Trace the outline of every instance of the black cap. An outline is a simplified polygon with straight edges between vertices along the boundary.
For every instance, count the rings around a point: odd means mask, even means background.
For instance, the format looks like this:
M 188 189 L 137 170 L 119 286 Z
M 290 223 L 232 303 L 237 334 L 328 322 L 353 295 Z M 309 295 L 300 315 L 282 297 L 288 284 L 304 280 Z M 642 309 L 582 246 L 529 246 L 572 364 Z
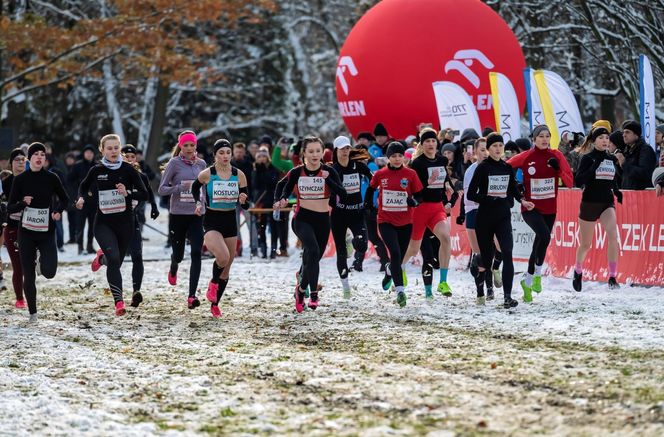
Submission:
M 12 150 L 9 156 L 9 159 L 10 163 L 18 156 L 20 155 L 25 157 L 26 156 L 24 151 L 20 148 L 16 148 Z
M 623 132 L 625 130 L 629 130 L 633 132 L 635 134 L 640 137 L 642 133 L 642 129 L 641 124 L 634 120 L 628 120 L 623 123 L 622 128 Z
M 437 135 L 435 131 L 427 129 L 420 133 L 419 143 L 423 143 L 425 140 L 430 139 L 435 139 L 437 142 Z
M 388 158 L 393 154 L 404 154 L 406 149 L 403 144 L 397 141 L 393 141 L 388 145 L 386 153 L 386 157 L 388 157 Z
M 494 130 L 490 127 L 485 127 L 482 132 L 482 137 L 487 137 L 489 134 L 494 132 Z
M 526 151 L 530 149 L 531 149 L 532 145 L 529 139 L 525 138 L 519 138 L 515 140 L 514 141 L 514 142 L 519 150 L 520 151 Z
M 388 136 L 388 132 L 384 125 L 380 122 L 376 124 L 373 132 L 374 136 Z
M 623 137 L 622 132 L 621 130 L 616 130 L 609 135 L 609 141 L 615 145 L 617 149 L 624 149 L 625 145 Z
M 96 152 L 96 148 L 91 144 L 87 144 L 82 150 L 82 154 L 83 153 L 87 150 L 91 150 L 94 154 Z
M 360 132 L 357 137 L 357 139 L 365 139 L 369 141 L 369 142 L 373 142 L 375 141 L 375 137 L 369 132 Z
M 37 142 L 31 143 L 28 149 L 28 159 L 30 159 L 33 154 L 39 151 L 46 153 L 46 148 L 44 144 Z
M 137 153 L 137 150 L 133 145 L 129 144 L 128 144 L 121 148 L 121 153 L 126 154 L 128 153 L 135 154 Z
M 225 147 L 230 148 L 232 151 L 232 146 L 230 142 L 226 139 L 220 139 L 216 141 L 215 142 L 213 147 L 214 153 L 215 155 L 219 149 Z
M 268 144 L 270 147 L 270 149 L 273 145 L 272 139 L 270 136 L 266 135 L 265 135 L 261 137 L 259 144 Z
M 487 150 L 492 144 L 499 143 L 503 143 L 504 145 L 504 141 L 503 136 L 497 133 L 491 133 L 487 138 L 487 146 L 486 144 Z

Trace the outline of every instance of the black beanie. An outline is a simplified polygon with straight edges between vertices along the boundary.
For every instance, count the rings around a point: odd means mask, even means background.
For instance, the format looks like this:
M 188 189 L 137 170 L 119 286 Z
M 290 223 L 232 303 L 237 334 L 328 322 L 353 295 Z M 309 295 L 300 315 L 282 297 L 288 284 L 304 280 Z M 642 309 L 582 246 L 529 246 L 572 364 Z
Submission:
M 220 148 L 225 147 L 230 148 L 232 151 L 232 146 L 230 142 L 226 139 L 220 139 L 216 141 L 215 142 L 213 147 L 214 153 L 215 155 Z
M 30 159 L 33 154 L 39 151 L 46 153 L 46 148 L 44 144 L 37 142 L 31 143 L 28 149 L 28 159 Z
M 25 152 L 20 148 L 16 148 L 11 151 L 9 158 L 10 164 L 17 156 L 21 155 L 25 157 Z
M 489 134 L 494 132 L 494 130 L 490 127 L 485 127 L 482 132 L 482 137 L 487 137 Z
M 388 134 L 387 130 L 383 124 L 379 122 L 379 123 L 376 124 L 373 132 L 374 136 L 388 136 Z
M 370 142 L 374 142 L 375 140 L 374 136 L 371 133 L 367 132 L 360 132 L 357 137 L 358 141 L 360 139 L 365 139 L 369 141 Z
M 137 152 L 136 148 L 133 145 L 129 144 L 128 144 L 123 147 L 122 146 L 121 153 L 124 154 L 129 153 L 134 154 L 138 153 Z
M 430 139 L 435 139 L 437 142 L 437 135 L 435 131 L 427 129 L 420 134 L 420 136 L 419 141 L 421 145 L 425 140 Z
M 625 130 L 629 130 L 633 132 L 635 134 L 640 137 L 642 133 L 642 129 L 641 124 L 636 121 L 632 120 L 628 120 L 623 123 L 622 128 L 623 132 Z
M 520 151 L 526 151 L 532 148 L 532 145 L 530 141 L 526 138 L 519 138 L 513 141 L 519 150 Z
M 273 146 L 272 138 L 268 135 L 264 135 L 260 140 L 259 144 L 268 144 L 270 148 Z
M 486 146 L 487 150 L 492 144 L 499 143 L 503 143 L 504 145 L 504 141 L 503 136 L 497 133 L 491 133 L 487 138 L 487 142 Z
M 388 158 L 393 154 L 404 154 L 406 149 L 405 148 L 401 143 L 397 141 L 393 141 L 388 145 L 386 153 L 386 157 Z
M 82 153 L 83 153 L 87 150 L 91 150 L 94 153 L 96 153 L 96 149 L 93 145 L 89 144 L 82 149 Z
M 615 131 L 609 135 L 609 141 L 615 145 L 617 149 L 624 149 L 625 145 L 623 137 L 622 132 L 621 130 L 617 130 Z
M 591 131 L 590 136 L 591 141 L 595 141 L 599 136 L 604 134 L 608 135 L 611 133 L 603 126 L 598 126 Z

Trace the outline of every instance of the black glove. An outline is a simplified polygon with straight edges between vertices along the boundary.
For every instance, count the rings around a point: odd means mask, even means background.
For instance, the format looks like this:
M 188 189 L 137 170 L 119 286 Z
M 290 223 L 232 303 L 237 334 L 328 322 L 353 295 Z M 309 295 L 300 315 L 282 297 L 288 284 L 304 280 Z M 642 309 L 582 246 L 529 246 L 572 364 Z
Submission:
M 373 201 L 373 196 L 370 197 L 372 198 L 369 198 L 365 199 L 364 205 L 364 209 L 368 211 L 371 211 L 375 209 L 375 207 Z
M 411 207 L 417 207 L 419 204 L 419 202 L 415 199 L 411 197 L 408 197 L 407 200 L 407 205 Z
M 246 201 L 240 205 L 243 210 L 248 210 L 250 207 L 250 203 L 247 201 Z
M 465 220 L 465 216 L 458 216 L 456 219 L 456 224 L 460 226 L 464 224 Z
M 156 205 L 152 205 L 151 207 L 151 211 L 150 216 L 153 220 L 156 220 L 160 214 L 157 206 Z
M 614 190 L 614 195 L 616 198 L 619 204 L 622 204 L 623 202 L 623 196 L 622 192 L 618 190 Z
M 558 171 L 560 170 L 560 164 L 557 158 L 553 157 L 551 157 L 547 162 L 548 166 L 549 166 L 555 170 Z

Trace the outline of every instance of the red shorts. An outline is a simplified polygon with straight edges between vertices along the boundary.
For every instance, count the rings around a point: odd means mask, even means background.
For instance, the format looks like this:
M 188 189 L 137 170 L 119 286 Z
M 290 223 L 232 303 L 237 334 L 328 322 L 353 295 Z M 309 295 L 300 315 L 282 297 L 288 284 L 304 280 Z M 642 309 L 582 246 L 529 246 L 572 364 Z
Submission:
M 413 228 L 411 236 L 411 240 L 422 240 L 426 228 L 428 228 L 432 231 L 438 223 L 445 220 L 447 216 L 442 203 L 427 202 L 423 202 L 413 210 Z

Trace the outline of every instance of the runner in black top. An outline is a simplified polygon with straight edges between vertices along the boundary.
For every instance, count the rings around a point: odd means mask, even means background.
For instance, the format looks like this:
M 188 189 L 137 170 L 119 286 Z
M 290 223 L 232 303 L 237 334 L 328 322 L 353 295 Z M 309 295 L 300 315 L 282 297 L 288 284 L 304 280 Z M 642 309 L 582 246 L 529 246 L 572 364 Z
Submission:
M 132 200 L 143 201 L 148 200 L 148 194 L 139 174 L 130 164 L 122 161 L 120 151 L 120 139 L 118 135 L 110 134 L 101 138 L 99 148 L 103 156 L 101 162 L 90 169 L 88 174 L 79 187 L 79 198 L 75 206 L 82 210 L 86 198 L 90 198 L 90 190 L 96 187 L 98 203 L 94 227 L 94 234 L 100 248 L 90 267 L 96 272 L 103 264 L 107 266 L 107 278 L 115 304 L 115 314 L 119 316 L 126 314 L 123 298 L 122 276 L 120 270 L 134 231 L 134 216 L 132 208 Z M 138 294 L 132 298 L 132 306 L 137 306 L 139 298 Z
M 43 169 L 46 156 L 46 147 L 41 143 L 32 143 L 28 150 L 28 158 L 30 162 L 30 169 L 15 177 L 9 198 L 7 210 L 8 214 L 22 212 L 18 234 L 18 243 L 20 250 L 21 263 L 23 270 L 23 286 L 28 305 L 31 321 L 36 321 L 37 315 L 35 279 L 36 275 L 35 266 L 37 261 L 39 272 L 49 280 L 55 276 L 57 269 L 58 255 L 55 238 L 54 221 L 60 218 L 62 212 L 66 207 L 69 198 L 58 176 Z M 54 195 L 58 197 L 58 202 L 54 205 L 53 201 Z

